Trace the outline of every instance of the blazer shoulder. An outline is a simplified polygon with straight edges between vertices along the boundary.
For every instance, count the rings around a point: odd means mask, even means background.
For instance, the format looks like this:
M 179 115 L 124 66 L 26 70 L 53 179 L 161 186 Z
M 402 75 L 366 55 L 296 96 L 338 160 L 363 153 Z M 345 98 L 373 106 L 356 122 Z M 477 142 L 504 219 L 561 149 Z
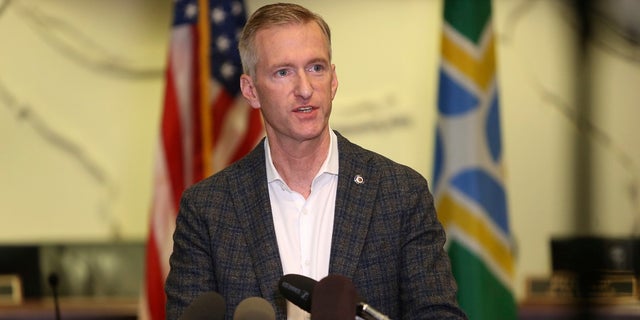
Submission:
M 251 185 L 257 181 L 261 181 L 266 180 L 265 161 L 263 139 L 255 146 L 253 150 L 242 158 L 216 173 L 192 185 L 185 190 L 185 194 L 199 193 L 203 191 L 209 192 L 217 190 L 227 192 L 232 185 Z

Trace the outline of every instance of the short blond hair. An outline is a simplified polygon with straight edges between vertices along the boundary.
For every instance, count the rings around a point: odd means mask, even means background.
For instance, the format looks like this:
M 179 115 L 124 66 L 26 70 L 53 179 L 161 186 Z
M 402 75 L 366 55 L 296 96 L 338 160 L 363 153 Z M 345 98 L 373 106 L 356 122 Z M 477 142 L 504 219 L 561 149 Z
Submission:
M 315 22 L 321 29 L 325 36 L 329 50 L 329 57 L 331 60 L 331 35 L 329 26 L 321 16 L 297 4 L 285 3 L 276 3 L 261 7 L 250 16 L 242 31 L 239 41 L 239 51 L 243 68 L 243 72 L 253 77 L 255 73 L 255 68 L 258 62 L 257 49 L 256 50 L 255 40 L 257 32 L 272 27 L 293 24 L 304 24 L 310 22 Z

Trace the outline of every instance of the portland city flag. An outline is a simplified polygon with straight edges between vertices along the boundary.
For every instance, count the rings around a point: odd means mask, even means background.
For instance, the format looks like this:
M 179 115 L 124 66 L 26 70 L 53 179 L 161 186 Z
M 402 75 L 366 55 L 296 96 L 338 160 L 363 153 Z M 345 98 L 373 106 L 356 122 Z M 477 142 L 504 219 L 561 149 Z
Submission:
M 438 115 L 436 134 L 433 183 L 435 202 L 439 218 L 447 231 L 447 249 L 458 286 L 458 301 L 471 320 L 517 319 L 517 310 L 512 286 L 514 275 L 514 248 L 509 226 L 507 199 L 504 181 L 504 166 L 501 139 L 499 100 L 494 47 L 495 39 L 491 25 L 492 12 L 490 0 L 445 0 L 441 46 L 442 58 L 439 72 Z

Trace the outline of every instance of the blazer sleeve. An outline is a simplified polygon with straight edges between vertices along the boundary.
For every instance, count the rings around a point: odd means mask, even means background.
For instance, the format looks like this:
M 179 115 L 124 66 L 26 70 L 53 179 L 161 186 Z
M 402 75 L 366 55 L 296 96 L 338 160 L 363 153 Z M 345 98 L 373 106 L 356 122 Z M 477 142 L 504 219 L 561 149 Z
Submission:
M 165 292 L 167 296 L 166 313 L 166 319 L 178 319 L 193 300 L 201 294 L 210 291 L 217 291 L 213 270 L 213 264 L 211 255 L 207 224 L 198 213 L 193 204 L 194 200 L 197 196 L 192 189 L 185 192 L 181 200 L 180 207 L 176 222 L 176 227 L 173 238 L 174 244 L 170 260 L 170 271 L 165 284 Z
M 467 319 L 465 315 L 458 306 L 456 297 L 457 287 L 451 271 L 450 260 L 444 248 L 446 238 L 444 230 L 437 218 L 432 195 L 425 179 L 420 176 L 407 180 L 415 183 L 406 185 L 413 189 L 404 190 L 405 204 L 404 221 L 402 225 L 403 231 L 400 278 L 400 292 L 402 304 L 402 319 Z

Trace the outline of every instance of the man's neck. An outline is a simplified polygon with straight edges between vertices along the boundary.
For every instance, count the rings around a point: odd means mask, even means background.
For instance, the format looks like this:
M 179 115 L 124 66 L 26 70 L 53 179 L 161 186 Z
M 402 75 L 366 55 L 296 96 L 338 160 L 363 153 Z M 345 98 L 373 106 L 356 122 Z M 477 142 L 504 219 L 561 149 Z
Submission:
M 327 130 L 322 136 L 317 139 L 294 143 L 283 143 L 283 141 L 276 139 L 269 139 L 269 147 L 271 152 L 271 156 L 274 166 L 287 185 L 293 190 L 301 194 L 306 198 L 310 195 L 312 182 L 325 160 L 328 154 L 330 145 L 330 135 Z

